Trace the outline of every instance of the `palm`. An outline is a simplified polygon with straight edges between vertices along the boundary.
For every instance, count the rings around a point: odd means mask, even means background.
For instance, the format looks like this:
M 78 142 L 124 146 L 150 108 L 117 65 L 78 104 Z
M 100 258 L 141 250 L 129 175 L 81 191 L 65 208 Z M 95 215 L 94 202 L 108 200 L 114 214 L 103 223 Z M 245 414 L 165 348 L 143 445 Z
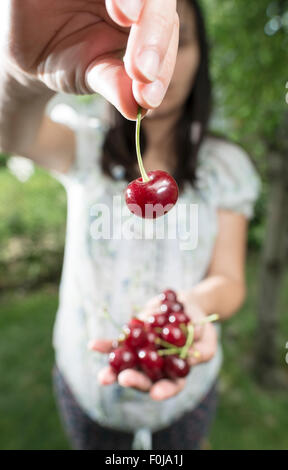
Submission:
M 50 88 L 79 94 L 87 92 L 84 79 L 86 70 L 91 62 L 101 62 L 105 60 L 109 63 L 121 62 L 124 54 L 130 29 L 117 25 L 109 16 L 105 7 L 105 0 L 96 1 L 72 0 L 42 0 L 37 2 L 33 1 L 21 2 L 21 24 L 18 24 L 19 18 L 16 14 L 13 26 L 14 33 L 12 47 L 17 64 L 25 71 L 44 81 Z M 20 1 L 14 3 L 20 6 Z M 65 74 L 60 75 L 63 70 Z

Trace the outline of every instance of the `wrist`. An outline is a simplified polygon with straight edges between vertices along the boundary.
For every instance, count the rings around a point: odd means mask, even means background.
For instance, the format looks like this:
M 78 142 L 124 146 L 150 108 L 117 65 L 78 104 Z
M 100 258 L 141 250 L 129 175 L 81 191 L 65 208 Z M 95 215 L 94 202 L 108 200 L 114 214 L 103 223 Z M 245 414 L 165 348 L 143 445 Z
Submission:
M 180 302 L 182 302 L 189 312 L 189 310 L 193 309 L 193 307 L 200 310 L 206 315 L 210 315 L 212 313 L 216 313 L 211 311 L 210 312 L 209 306 L 204 302 L 202 297 L 198 295 L 197 291 L 192 288 L 190 289 L 182 290 L 178 291 L 177 296 Z
M 56 92 L 48 88 L 44 83 L 21 70 L 16 66 L 15 66 L 7 60 L 3 59 L 1 62 L 1 67 L 0 76 L 1 88 L 5 93 L 9 99 L 32 103 L 34 101 L 46 103 L 56 94 Z

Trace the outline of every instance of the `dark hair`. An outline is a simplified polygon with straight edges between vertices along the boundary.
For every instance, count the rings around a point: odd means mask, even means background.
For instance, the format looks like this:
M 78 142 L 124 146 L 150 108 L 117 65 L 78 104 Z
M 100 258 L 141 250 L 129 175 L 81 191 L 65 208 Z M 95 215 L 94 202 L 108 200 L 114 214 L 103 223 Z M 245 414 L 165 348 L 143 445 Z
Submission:
M 194 185 L 196 180 L 197 155 L 204 136 L 208 133 L 207 130 L 212 108 L 212 95 L 210 74 L 209 67 L 209 49 L 203 15 L 198 0 L 187 0 L 194 10 L 198 40 L 200 51 L 200 62 L 191 91 L 186 100 L 183 106 L 183 112 L 175 125 L 174 132 L 175 137 L 174 142 L 178 157 L 174 174 L 173 175 L 177 182 L 180 190 L 183 188 L 183 184 L 187 181 Z M 103 172 L 115 180 L 115 173 L 112 169 L 121 164 L 124 170 L 123 178 L 130 181 L 140 176 L 134 169 L 132 162 L 136 162 L 135 133 L 135 121 L 131 121 L 123 117 L 121 113 L 115 108 L 111 106 L 112 110 L 112 117 L 114 124 L 107 132 L 104 140 L 102 157 L 101 162 Z M 146 146 L 146 139 L 144 130 L 142 125 L 140 136 L 141 153 L 144 154 Z M 192 128 L 194 128 L 196 137 L 193 138 Z

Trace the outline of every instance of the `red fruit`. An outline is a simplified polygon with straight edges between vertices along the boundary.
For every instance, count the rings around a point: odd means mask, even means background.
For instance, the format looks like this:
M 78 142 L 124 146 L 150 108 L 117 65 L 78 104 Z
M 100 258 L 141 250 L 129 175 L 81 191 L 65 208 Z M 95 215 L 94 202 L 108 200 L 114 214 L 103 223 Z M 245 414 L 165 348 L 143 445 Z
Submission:
M 162 302 L 167 301 L 165 300 L 175 302 L 177 301 L 177 296 L 175 292 L 176 291 L 170 290 L 172 289 L 167 289 L 160 294 L 160 298 Z
M 176 312 L 169 315 L 169 323 L 176 325 L 183 324 L 187 324 L 190 322 L 190 318 L 182 311 L 183 312 Z
M 164 313 L 170 314 L 182 311 L 184 311 L 184 307 L 182 303 L 175 301 L 177 302 L 174 302 L 166 300 L 167 301 L 162 302 L 161 306 L 160 307 L 160 311 Z
M 166 172 L 161 170 L 155 170 L 147 173 L 150 180 L 146 182 L 140 177 L 130 183 L 126 189 L 125 194 L 126 202 L 130 211 L 139 217 L 153 219 L 165 214 L 176 204 L 178 197 L 178 187 L 176 182 L 173 177 Z
M 109 357 L 109 363 L 115 373 L 119 374 L 122 370 L 135 367 L 137 363 L 137 356 L 135 352 L 128 348 L 124 346 L 125 347 L 120 347 L 110 352 Z
M 136 317 L 132 317 L 129 322 L 128 325 L 129 327 L 140 326 L 144 327 L 145 323 L 140 319 Z
M 150 326 L 154 328 L 157 327 L 162 327 L 166 324 L 168 320 L 168 316 L 164 313 L 156 313 L 148 317 L 147 322 Z
M 187 376 L 190 370 L 190 367 L 187 360 L 181 358 L 175 355 L 170 355 L 166 357 L 165 358 L 164 371 L 166 375 L 168 377 L 173 379 Z
M 179 326 L 175 326 L 175 325 L 169 323 L 164 326 L 162 331 L 161 336 L 164 340 L 170 343 L 179 347 L 181 347 L 185 345 L 186 341 L 186 337 L 184 333 Z
M 147 339 L 148 345 L 154 347 L 156 349 L 158 347 L 156 343 L 156 340 L 159 336 L 152 327 L 147 330 Z
M 147 343 L 147 335 L 145 330 L 143 326 L 135 326 L 131 327 L 127 325 L 124 329 L 126 336 L 124 340 L 124 344 L 132 349 L 141 347 L 142 346 Z
M 145 374 L 153 381 L 158 380 L 164 376 L 163 372 L 164 360 L 161 356 L 159 356 L 156 350 L 150 347 L 143 347 L 138 352 L 138 363 Z

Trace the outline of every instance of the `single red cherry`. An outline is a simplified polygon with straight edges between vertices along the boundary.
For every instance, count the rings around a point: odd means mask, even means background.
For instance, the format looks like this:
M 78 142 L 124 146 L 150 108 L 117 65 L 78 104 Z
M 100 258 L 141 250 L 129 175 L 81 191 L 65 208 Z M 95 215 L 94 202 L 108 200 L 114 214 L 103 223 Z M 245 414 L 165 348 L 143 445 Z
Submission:
M 177 184 L 173 177 L 166 172 L 161 170 L 156 170 L 146 173 L 143 163 L 140 150 L 140 133 L 141 111 L 141 107 L 138 106 L 137 120 L 136 125 L 136 150 L 138 163 L 141 175 L 142 176 L 130 182 L 125 191 L 125 200 L 130 211 L 137 216 L 144 218 L 154 219 L 167 213 L 174 206 L 177 201 L 179 192 Z
M 176 204 L 178 197 L 178 187 L 176 182 L 171 175 L 164 171 L 160 170 L 157 170 L 148 172 L 149 181 L 143 181 L 142 177 L 140 177 L 130 183 L 126 189 L 125 197 L 129 210 L 136 215 L 143 218 L 154 219 L 167 213 Z
M 165 289 L 160 295 L 160 300 L 163 302 L 167 300 L 169 301 L 176 302 L 177 300 L 177 296 L 175 292 L 171 289 Z
M 136 317 L 132 317 L 129 322 L 128 325 L 130 327 L 139 326 L 144 327 L 145 323 L 140 319 Z
M 161 336 L 164 340 L 170 343 L 179 347 L 181 347 L 185 345 L 186 341 L 186 337 L 184 333 L 179 326 L 175 326 L 175 325 L 169 323 L 164 326 L 162 331 Z
M 137 357 L 136 353 L 132 350 L 124 346 L 125 347 L 120 347 L 110 352 L 109 357 L 109 364 L 116 374 L 118 374 L 123 370 L 129 368 L 133 368 L 136 366 L 137 362 Z
M 158 335 L 153 327 L 148 327 L 146 331 L 147 335 L 147 342 L 150 347 L 154 347 L 156 349 L 159 347 L 156 342 L 156 339 L 159 338 L 159 335 Z
M 160 311 L 164 313 L 170 314 L 182 311 L 184 311 L 184 307 L 182 303 L 180 302 L 174 302 L 166 300 L 167 301 L 163 301 L 160 307 Z
M 150 326 L 154 328 L 157 327 L 163 327 L 168 321 L 168 317 L 166 313 L 156 313 L 154 314 L 149 316 L 147 320 L 147 322 Z
M 165 358 L 164 371 L 166 375 L 167 376 L 172 379 L 183 377 L 187 376 L 190 370 L 190 367 L 187 360 L 175 355 L 170 355 L 166 357 Z
M 143 347 L 138 352 L 138 363 L 145 374 L 153 381 L 158 380 L 164 376 L 163 371 L 164 361 L 163 357 L 159 356 L 156 350 L 150 347 Z
M 126 326 L 125 325 L 124 330 L 126 336 L 124 340 L 124 344 L 129 347 L 133 349 L 138 348 L 142 346 L 147 343 L 147 335 L 145 330 L 143 326 L 137 326 L 129 327 L 131 326 Z
M 183 324 L 187 324 L 190 322 L 190 318 L 182 311 L 178 312 L 176 312 L 169 315 L 169 323 L 176 325 Z

